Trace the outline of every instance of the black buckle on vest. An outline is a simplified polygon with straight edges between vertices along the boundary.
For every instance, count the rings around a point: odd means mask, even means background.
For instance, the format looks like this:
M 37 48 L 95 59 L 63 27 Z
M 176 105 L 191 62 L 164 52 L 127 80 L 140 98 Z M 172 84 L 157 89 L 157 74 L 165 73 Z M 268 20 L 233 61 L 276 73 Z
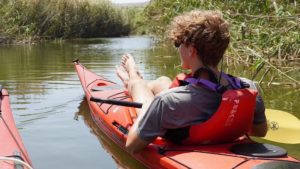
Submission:
M 179 80 L 179 86 L 185 86 L 189 84 L 189 82 L 183 80 Z
M 247 82 L 241 81 L 240 80 L 241 87 L 244 88 L 250 88 L 250 86 Z
M 158 147 L 158 153 L 161 155 L 165 155 L 166 149 L 163 147 Z
M 2 96 L 2 89 L 3 89 L 2 85 L 0 85 L 0 96 Z
M 222 85 L 218 85 L 216 89 L 217 92 L 221 94 L 222 94 L 228 89 L 226 87 Z

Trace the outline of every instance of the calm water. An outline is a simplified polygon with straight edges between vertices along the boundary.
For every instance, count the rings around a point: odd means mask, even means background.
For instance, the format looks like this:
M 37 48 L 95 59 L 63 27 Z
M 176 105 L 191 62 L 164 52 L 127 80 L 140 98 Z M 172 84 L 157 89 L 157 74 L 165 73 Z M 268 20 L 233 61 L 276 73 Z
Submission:
M 105 137 L 102 132 L 97 129 L 90 116 L 87 104 L 84 99 L 84 94 L 72 63 L 73 59 L 78 58 L 90 69 L 120 83 L 115 74 L 115 66 L 119 64 L 120 58 L 123 53 L 130 53 L 135 56 L 145 79 L 152 79 L 161 75 L 167 75 L 172 77 L 177 73 L 176 68 L 179 63 L 176 50 L 170 47 L 156 46 L 151 39 L 144 37 L 131 37 L 125 38 L 97 39 L 49 42 L 35 45 L 13 46 L 0 46 L 0 82 L 10 93 L 11 104 L 16 122 L 25 145 L 36 169 L 79 169 L 86 168 L 90 169 L 103 168 L 141 168 L 142 166 L 130 157 L 127 153 L 120 149 Z M 290 87 L 282 87 L 263 88 L 266 107 L 291 112 L 299 118 L 300 114 L 300 90 Z M 244 65 L 224 66 L 227 71 L 230 66 L 230 73 L 251 78 L 251 71 Z M 290 155 L 300 158 L 300 145 L 293 145 L 279 144 L 289 150 Z M 289 74 L 300 80 L 299 69 Z

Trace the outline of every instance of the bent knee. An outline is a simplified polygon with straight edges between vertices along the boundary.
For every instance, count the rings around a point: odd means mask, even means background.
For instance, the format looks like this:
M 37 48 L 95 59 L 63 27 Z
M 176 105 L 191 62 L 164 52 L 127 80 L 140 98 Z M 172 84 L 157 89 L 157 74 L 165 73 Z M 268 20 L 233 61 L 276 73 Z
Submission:
M 159 77 L 156 81 L 157 85 L 155 86 L 158 86 L 163 89 L 168 89 L 170 86 L 172 82 L 172 81 L 169 77 L 163 76 Z
M 163 90 L 168 89 L 170 86 L 172 82 L 170 78 L 165 76 L 163 76 L 159 77 L 157 80 L 156 78 L 154 85 L 155 83 L 155 88 L 157 88 Z
M 162 76 L 157 79 L 158 83 L 162 84 L 166 84 L 169 85 L 172 81 L 169 77 L 165 76 Z
M 170 78 L 165 76 L 161 76 L 152 83 L 150 84 L 152 92 L 155 94 L 153 95 L 156 95 L 165 90 L 169 89 L 170 86 L 172 82 Z

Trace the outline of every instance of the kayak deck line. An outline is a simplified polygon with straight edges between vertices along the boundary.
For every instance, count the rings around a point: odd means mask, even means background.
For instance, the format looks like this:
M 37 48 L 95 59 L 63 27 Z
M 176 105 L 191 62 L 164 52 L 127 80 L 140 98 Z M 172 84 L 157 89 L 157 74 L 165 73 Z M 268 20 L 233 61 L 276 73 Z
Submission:
M 196 150 L 178 149 L 171 149 L 161 148 L 160 147 L 159 152 L 162 156 L 163 154 L 164 156 L 167 151 L 171 151 L 188 152 L 188 151 L 191 152 L 191 151 L 193 152 L 209 154 L 214 155 L 227 156 L 237 158 L 237 157 L 242 159 L 244 160 L 235 166 L 231 168 L 233 169 L 236 168 L 244 163 L 245 163 L 251 160 L 264 160 L 269 161 L 284 162 L 288 162 L 285 160 L 270 157 L 262 157 L 248 156 L 242 155 L 236 156 L 239 154 L 233 154 L 235 155 L 224 153 L 215 152 L 203 151 Z M 173 158 L 169 156 L 165 156 L 168 158 L 178 163 L 180 163 L 179 161 L 174 158 Z M 299 164 L 299 162 L 297 162 L 291 161 L 291 163 Z M 283 157 L 287 154 L 282 154 L 281 157 Z M 189 168 L 188 166 L 187 168 Z
M 102 86 L 98 84 L 98 86 L 96 86 L 92 87 L 92 90 L 93 92 L 98 91 L 108 90 L 121 89 L 122 87 L 122 86 L 118 84 L 110 86 Z
M 257 157 L 246 155 L 236 154 L 231 151 L 231 147 L 244 143 L 251 143 L 255 142 L 246 138 L 242 140 L 238 140 L 230 143 L 215 145 L 191 146 L 180 145 L 180 146 L 173 144 L 159 137 L 159 138 L 150 144 L 141 152 L 137 154 L 129 154 L 147 167 L 152 168 L 204 168 L 217 169 L 222 168 L 227 169 L 231 168 L 242 169 L 247 169 L 271 162 L 279 162 L 278 165 L 284 162 L 288 162 L 288 165 L 295 164 L 296 167 L 300 168 L 300 162 L 296 159 L 284 154 L 280 157 Z M 77 61 L 74 65 L 86 96 L 92 118 L 99 129 L 122 149 L 126 151 L 125 146 L 127 134 L 137 117 L 134 106 L 130 106 L 117 105 L 114 103 L 100 102 L 103 100 L 109 100 L 132 103 L 132 100 L 124 90 L 124 88 L 117 88 L 115 83 L 102 77 L 90 71 Z M 99 102 L 90 101 L 90 98 L 100 98 Z M 101 88 L 96 91 L 92 90 L 100 84 Z

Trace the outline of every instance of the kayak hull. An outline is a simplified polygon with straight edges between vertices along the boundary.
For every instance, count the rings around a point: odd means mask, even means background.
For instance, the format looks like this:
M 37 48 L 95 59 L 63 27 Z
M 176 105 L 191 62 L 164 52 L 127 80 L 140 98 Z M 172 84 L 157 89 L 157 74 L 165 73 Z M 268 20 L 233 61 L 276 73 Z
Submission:
M 218 169 L 222 168 L 225 169 L 229 168 L 246 169 L 252 168 L 258 165 L 278 161 L 282 161 L 297 165 L 300 164 L 298 160 L 286 155 L 280 157 L 264 158 L 253 157 L 244 155 L 235 154 L 230 151 L 233 146 L 238 144 L 252 142 L 251 140 L 243 139 L 230 143 L 215 145 L 191 146 L 175 145 L 161 138 L 158 138 L 144 149 L 141 153 L 131 155 L 137 160 L 142 163 L 148 168 L 177 168 Z M 137 116 L 134 108 L 90 101 L 91 97 L 131 102 L 132 100 L 128 95 L 123 87 L 105 78 L 90 71 L 77 61 L 75 61 L 74 65 L 83 88 L 91 113 L 93 119 L 99 128 L 113 141 L 121 148 L 126 151 L 125 146 L 127 135 Z
M 31 166 L 31 161 L 29 157 L 17 128 L 16 127 L 9 101 L 9 96 L 8 92 L 4 89 L 2 89 L 2 94 L 0 97 L 1 108 L 0 129 L 0 156 L 6 158 L 6 157 L 10 158 L 14 158 L 18 160 L 22 160 L 23 161 Z M 15 162 L 6 160 L 1 160 L 0 163 L 0 168 L 11 169 L 13 169 L 18 166 Z

